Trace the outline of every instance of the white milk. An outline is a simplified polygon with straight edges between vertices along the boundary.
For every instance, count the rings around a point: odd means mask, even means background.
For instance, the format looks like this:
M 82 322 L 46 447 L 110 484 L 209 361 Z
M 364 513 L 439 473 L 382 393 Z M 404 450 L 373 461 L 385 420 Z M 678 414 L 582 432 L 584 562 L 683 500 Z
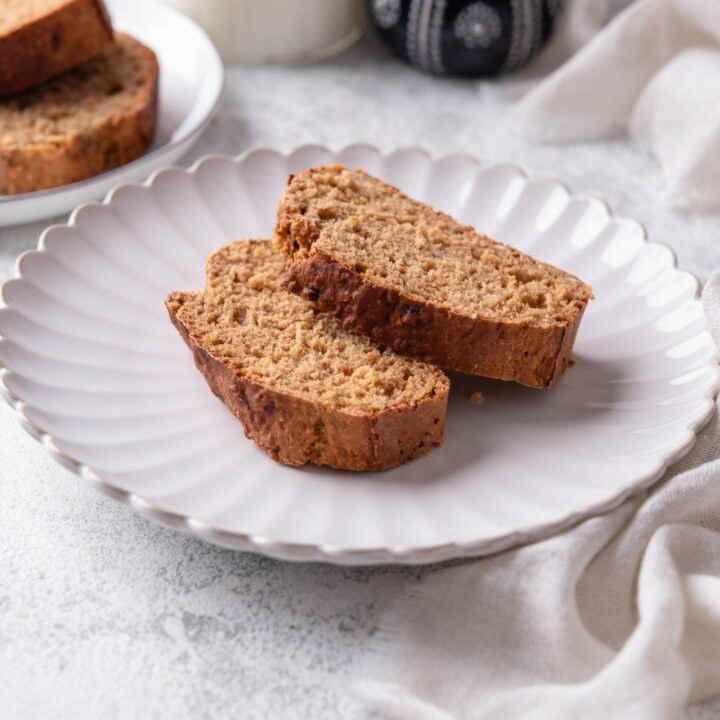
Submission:
M 316 60 L 344 50 L 361 36 L 364 26 L 364 0 L 164 0 L 169 4 L 189 15 L 205 28 L 225 60 L 232 63 L 290 63 Z

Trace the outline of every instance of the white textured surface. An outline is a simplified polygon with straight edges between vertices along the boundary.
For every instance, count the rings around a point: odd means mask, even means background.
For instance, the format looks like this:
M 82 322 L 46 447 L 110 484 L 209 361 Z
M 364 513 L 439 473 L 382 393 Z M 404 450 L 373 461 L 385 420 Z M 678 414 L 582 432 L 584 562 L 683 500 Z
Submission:
M 400 569 L 348 570 L 310 565 L 293 566 L 214 548 L 141 520 L 130 510 L 100 496 L 53 462 L 18 426 L 10 409 L 0 406 L 0 707 L 8 718 L 202 718 L 334 718 L 346 716 L 352 704 L 338 684 L 374 629 L 378 614 L 399 590 L 426 571 Z M 414 142 L 434 152 L 461 150 L 485 159 L 516 161 L 535 173 L 561 175 L 577 192 L 602 194 L 617 213 L 636 217 L 648 226 L 650 237 L 677 250 L 680 267 L 704 277 L 720 263 L 720 229 L 716 217 L 688 216 L 663 209 L 656 201 L 660 180 L 651 162 L 622 143 L 599 143 L 569 148 L 533 147 L 506 134 L 504 107 L 492 86 L 479 95 L 473 83 L 428 79 L 390 60 L 368 41 L 338 59 L 310 68 L 232 70 L 223 111 L 192 156 L 211 151 L 235 152 L 260 143 L 287 149 L 302 142 L 317 141 L 338 145 L 365 140 L 387 147 Z M 0 274 L 9 276 L 17 253 L 34 246 L 44 223 L 0 232 Z

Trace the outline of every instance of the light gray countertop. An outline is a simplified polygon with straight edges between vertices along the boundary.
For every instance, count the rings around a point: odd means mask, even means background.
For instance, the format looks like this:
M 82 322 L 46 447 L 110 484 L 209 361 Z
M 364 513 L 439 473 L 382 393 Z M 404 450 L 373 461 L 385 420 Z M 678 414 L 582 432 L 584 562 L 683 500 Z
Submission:
M 347 673 L 372 637 L 379 615 L 401 588 L 429 571 L 409 568 L 345 569 L 319 565 L 292 565 L 211 546 L 138 518 L 132 510 L 100 495 L 57 464 L 21 430 L 9 408 L 0 405 L 0 716 L 14 720 L 59 717 L 77 720 L 124 718 L 345 718 L 356 705 L 344 685 Z M 372 40 L 368 39 L 338 58 L 308 67 L 231 69 L 222 110 L 185 163 L 208 152 L 237 153 L 257 145 L 285 149 L 310 141 L 338 146 L 363 140 L 386 148 L 416 143 L 433 153 L 468 152 L 483 160 L 515 162 L 533 174 L 550 174 L 564 179 L 575 191 L 602 196 L 617 214 L 635 217 L 647 226 L 650 237 L 675 249 L 681 267 L 704 278 L 720 264 L 720 224 L 715 216 L 687 215 L 662 207 L 661 180 L 653 161 L 620 140 L 567 147 L 537 146 L 515 136 L 507 125 L 507 86 L 428 78 L 396 62 Z M 17 254 L 34 246 L 47 222 L 0 230 L 0 279 L 10 277 Z

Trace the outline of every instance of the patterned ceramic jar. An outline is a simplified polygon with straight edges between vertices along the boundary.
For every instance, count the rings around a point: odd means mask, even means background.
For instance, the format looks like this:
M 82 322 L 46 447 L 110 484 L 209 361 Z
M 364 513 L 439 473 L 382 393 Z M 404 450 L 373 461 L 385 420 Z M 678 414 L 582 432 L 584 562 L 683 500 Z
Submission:
M 370 18 L 380 35 L 396 54 L 426 72 L 478 77 L 513 71 L 525 65 L 537 52 L 550 36 L 565 0 L 367 0 Z

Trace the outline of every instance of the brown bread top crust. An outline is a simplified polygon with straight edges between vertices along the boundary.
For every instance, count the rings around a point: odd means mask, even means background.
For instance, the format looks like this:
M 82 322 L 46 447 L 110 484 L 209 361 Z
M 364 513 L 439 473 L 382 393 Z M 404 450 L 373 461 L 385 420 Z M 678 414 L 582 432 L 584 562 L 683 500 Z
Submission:
M 93 60 L 18 95 L 0 101 L 0 193 L 13 194 L 60 186 L 81 180 L 130 162 L 144 153 L 152 141 L 157 114 L 159 68 L 154 52 L 126 34 L 118 34 L 115 42 Z
M 291 177 L 279 205 L 274 242 L 290 259 L 284 284 L 288 290 L 311 301 L 316 308 L 340 319 L 346 326 L 400 352 L 448 369 L 516 382 L 539 389 L 551 386 L 568 366 L 575 336 L 591 290 L 575 277 L 485 237 L 365 173 L 338 165 L 312 169 Z
M 10 95 L 39 84 L 50 78 L 91 59 L 112 43 L 113 35 L 109 16 L 102 0 L 0 0 L 0 96 Z
M 241 241 L 217 250 L 207 262 L 208 282 L 204 293 L 170 293 L 166 302 L 170 318 L 193 353 L 195 363 L 211 388 L 241 422 L 246 435 L 275 460 L 295 467 L 308 463 L 355 471 L 388 469 L 427 453 L 433 446 L 442 444 L 449 387 L 448 379 L 438 370 L 377 349 L 372 343 L 343 329 L 339 322 L 313 313 L 308 303 L 281 290 L 279 274 L 285 262 L 273 253 L 268 241 Z M 411 370 L 423 376 L 425 390 L 404 393 L 394 390 L 387 404 L 346 397 L 351 381 L 341 376 L 354 370 L 338 362 L 333 353 L 335 339 L 360 358 L 355 370 L 377 370 L 379 385 L 395 376 L 381 370 L 386 367 Z M 310 357 L 307 366 L 317 375 L 305 378 L 307 385 L 302 386 L 302 372 L 288 373 L 282 366 L 276 374 L 272 356 L 280 348 L 277 339 L 300 338 L 276 360 L 281 364 L 286 356 Z M 338 397 L 332 401 L 332 393 L 321 393 L 318 388 L 332 385 L 333 375 L 340 375 Z M 361 366 L 367 356 L 376 356 L 366 367 Z

